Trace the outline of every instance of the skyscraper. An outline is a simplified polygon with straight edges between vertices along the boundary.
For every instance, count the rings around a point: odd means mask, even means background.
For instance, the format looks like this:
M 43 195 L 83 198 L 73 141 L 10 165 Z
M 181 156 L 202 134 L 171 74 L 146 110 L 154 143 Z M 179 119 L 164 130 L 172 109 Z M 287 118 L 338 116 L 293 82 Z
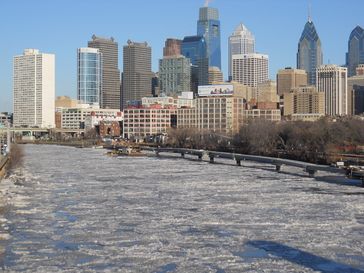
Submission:
M 191 70 L 190 59 L 183 56 L 182 54 L 178 56 L 173 56 L 165 57 L 159 60 L 159 74 L 160 92 L 170 96 L 176 97 L 186 91 L 190 91 L 191 81 Z
M 359 64 L 364 64 L 364 30 L 361 26 L 356 26 L 352 32 L 351 32 L 348 43 L 348 52 L 346 55 L 346 63 L 348 70 L 348 76 L 350 77 L 355 75 L 356 73 L 356 69 Z
M 40 53 L 38 49 L 25 49 L 23 55 L 15 56 L 13 62 L 13 100 L 14 118 L 13 123 L 15 127 L 30 127 L 51 128 L 55 128 L 55 55 L 51 54 Z
M 79 48 L 77 51 L 77 99 L 83 103 L 94 104 L 100 105 L 100 97 L 102 89 L 102 55 L 99 49 L 91 48 Z
M 309 18 L 307 23 L 306 23 L 298 44 L 297 61 L 297 69 L 303 69 L 307 72 L 308 76 L 308 83 L 311 85 L 315 85 L 316 81 L 316 68 L 322 65 L 323 61 L 323 56 L 321 46 L 321 42 L 314 25 L 310 18 Z
M 128 40 L 126 45 L 123 48 L 123 66 L 122 105 L 122 109 L 125 109 L 128 101 L 133 101 L 140 100 L 144 97 L 151 96 L 152 94 L 152 77 L 154 76 L 151 69 L 151 49 L 146 42 L 143 43 L 139 43 Z
M 120 109 L 120 72 L 118 68 L 118 44 L 113 38 L 107 39 L 99 37 L 92 35 L 92 41 L 88 41 L 88 47 L 93 48 L 99 49 L 102 54 L 103 59 L 102 72 L 102 78 L 101 101 L 101 108 Z
M 248 86 L 255 87 L 260 83 L 267 81 L 269 78 L 269 60 L 268 55 L 261 54 L 255 53 L 250 54 L 240 54 L 232 55 L 232 80 Z
M 165 47 L 163 49 L 163 55 L 164 57 L 171 56 L 181 55 L 181 46 L 182 40 L 170 38 L 168 38 L 165 43 Z
M 218 83 L 222 83 L 223 81 L 223 74 L 218 67 L 209 67 L 208 72 L 208 82 L 210 85 Z
M 221 71 L 221 48 L 220 27 L 219 14 L 217 9 L 205 6 L 205 7 L 200 8 L 199 13 L 199 19 L 197 25 L 197 36 L 203 36 L 205 39 L 207 47 L 207 56 L 209 61 L 208 64 L 210 66 L 217 66 Z
M 232 76 L 232 55 L 239 54 L 247 54 L 254 53 L 255 51 L 255 38 L 253 34 L 241 23 L 237 27 L 233 33 L 229 38 L 229 60 L 228 58 L 229 64 L 229 78 L 233 77 Z
M 308 82 L 307 81 L 307 74 L 305 70 L 298 69 L 294 69 L 287 67 L 289 68 L 282 69 L 278 71 L 277 76 L 277 93 L 280 97 L 281 96 L 287 93 L 290 93 L 293 88 L 296 88 L 302 86 L 306 86 Z
M 188 36 L 183 39 L 181 47 L 181 52 L 183 56 L 190 59 L 191 65 L 191 91 L 197 92 L 198 85 L 208 85 L 208 65 L 207 50 L 207 46 L 204 37 L 200 36 Z
M 317 80 L 316 85 L 318 92 L 325 92 L 325 114 L 332 116 L 341 115 L 349 115 L 349 101 L 347 89 L 347 68 L 334 65 L 323 65 L 317 68 Z

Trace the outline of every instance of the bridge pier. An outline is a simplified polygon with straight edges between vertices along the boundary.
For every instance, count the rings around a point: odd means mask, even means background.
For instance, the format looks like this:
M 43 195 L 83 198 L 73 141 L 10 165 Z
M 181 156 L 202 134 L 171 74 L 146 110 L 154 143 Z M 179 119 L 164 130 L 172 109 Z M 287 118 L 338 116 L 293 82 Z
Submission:
M 214 156 L 210 155 L 209 157 L 210 159 L 210 163 L 214 163 Z
M 307 172 L 308 173 L 310 177 L 314 177 L 316 172 L 317 172 L 317 171 L 309 167 L 307 167 L 305 168 L 305 172 Z

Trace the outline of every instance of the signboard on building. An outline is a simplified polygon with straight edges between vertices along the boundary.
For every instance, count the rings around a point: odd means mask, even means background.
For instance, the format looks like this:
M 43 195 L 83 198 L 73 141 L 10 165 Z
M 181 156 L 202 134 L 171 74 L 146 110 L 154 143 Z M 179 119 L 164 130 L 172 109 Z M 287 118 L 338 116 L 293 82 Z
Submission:
M 198 89 L 198 94 L 200 97 L 207 96 L 231 96 L 233 93 L 233 85 L 229 84 L 224 84 L 222 85 L 213 85 L 199 86 Z

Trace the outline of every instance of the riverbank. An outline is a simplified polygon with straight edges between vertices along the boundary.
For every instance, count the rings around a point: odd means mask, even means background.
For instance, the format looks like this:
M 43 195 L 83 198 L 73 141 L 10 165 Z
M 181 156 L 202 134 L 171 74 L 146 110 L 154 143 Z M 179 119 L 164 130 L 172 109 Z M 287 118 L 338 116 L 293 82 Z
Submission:
M 7 156 L 3 157 L 1 157 L 0 162 L 0 182 L 5 175 L 6 174 L 9 163 L 9 157 Z
M 47 145 L 55 145 L 72 147 L 83 148 L 90 148 L 96 145 L 97 143 L 97 141 L 93 140 L 82 140 L 62 141 L 58 141 L 44 140 L 26 141 L 20 140 L 22 141 L 17 141 L 17 144 L 28 144 Z

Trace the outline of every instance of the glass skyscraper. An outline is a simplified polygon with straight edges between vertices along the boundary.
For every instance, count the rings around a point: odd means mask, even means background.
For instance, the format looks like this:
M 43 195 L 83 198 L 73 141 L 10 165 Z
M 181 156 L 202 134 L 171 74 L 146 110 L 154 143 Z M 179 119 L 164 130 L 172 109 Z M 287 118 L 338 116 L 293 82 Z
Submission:
M 101 103 L 100 99 L 102 87 L 102 55 L 98 49 L 92 48 L 79 48 L 77 51 L 78 60 L 77 63 L 78 64 L 77 71 L 77 99 L 83 103 L 94 104 L 100 104 Z
M 298 44 L 297 63 L 297 68 L 302 69 L 306 71 L 308 75 L 308 82 L 311 86 L 316 84 L 316 69 L 323 64 L 323 56 L 321 46 L 321 42 L 314 25 L 310 18 L 307 23 L 306 23 L 300 39 Z
M 199 19 L 197 25 L 197 35 L 205 38 L 207 49 L 208 65 L 218 67 L 221 71 L 221 48 L 220 27 L 219 14 L 217 9 L 209 7 L 202 7 L 199 11 Z
M 181 52 L 183 56 L 190 59 L 191 67 L 191 90 L 197 92 L 197 85 L 208 85 L 208 70 L 209 64 L 208 66 L 207 47 L 206 42 L 204 37 L 200 36 L 188 36 L 183 39 L 181 46 Z
M 346 56 L 346 63 L 348 70 L 348 76 L 350 77 L 355 75 L 356 73 L 356 69 L 359 64 L 364 64 L 364 30 L 362 27 L 358 26 L 351 32 L 348 43 L 348 52 Z

